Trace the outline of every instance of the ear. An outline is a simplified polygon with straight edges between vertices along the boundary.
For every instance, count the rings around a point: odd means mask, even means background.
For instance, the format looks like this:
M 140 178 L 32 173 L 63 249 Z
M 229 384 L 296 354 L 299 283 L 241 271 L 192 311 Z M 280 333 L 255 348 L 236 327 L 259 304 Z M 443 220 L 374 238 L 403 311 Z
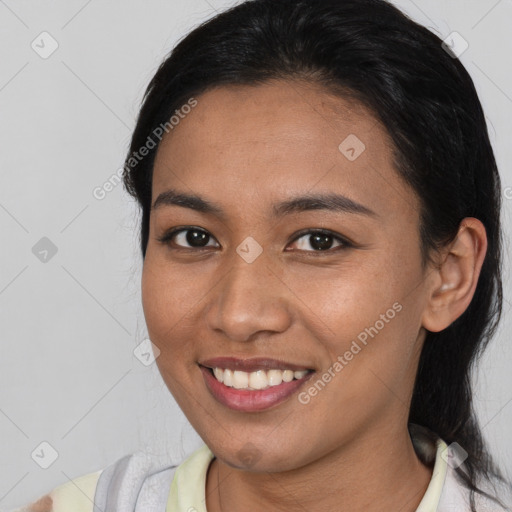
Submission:
M 422 326 L 429 331 L 438 332 L 444 329 L 454 322 L 468 307 L 474 294 L 487 249 L 487 239 L 485 227 L 481 221 L 472 217 L 467 217 L 461 221 L 458 232 L 454 240 L 445 248 L 440 251 L 441 261 L 432 272 L 426 306 L 422 318 Z

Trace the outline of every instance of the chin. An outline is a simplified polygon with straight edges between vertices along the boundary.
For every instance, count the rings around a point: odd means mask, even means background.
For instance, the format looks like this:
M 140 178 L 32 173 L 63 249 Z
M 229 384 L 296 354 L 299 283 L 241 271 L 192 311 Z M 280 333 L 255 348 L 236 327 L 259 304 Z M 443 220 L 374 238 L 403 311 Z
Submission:
M 234 469 L 256 472 L 280 472 L 294 469 L 301 465 L 298 461 L 295 463 L 290 455 L 298 450 L 276 452 L 273 446 L 263 443 L 259 446 L 249 441 L 233 451 L 233 444 L 219 450 L 212 450 L 222 462 Z

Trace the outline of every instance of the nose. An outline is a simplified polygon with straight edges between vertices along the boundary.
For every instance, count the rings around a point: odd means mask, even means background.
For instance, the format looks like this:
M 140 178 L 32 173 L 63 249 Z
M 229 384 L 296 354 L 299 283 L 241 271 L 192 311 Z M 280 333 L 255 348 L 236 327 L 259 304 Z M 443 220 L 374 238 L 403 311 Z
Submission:
M 263 254 L 250 264 L 235 253 L 230 268 L 212 292 L 208 311 L 206 313 L 206 322 L 209 328 L 222 334 L 226 338 L 236 341 L 251 341 L 263 333 L 281 333 L 288 329 L 292 321 L 290 310 L 290 298 L 293 294 L 279 276 L 277 269 L 271 268 L 267 259 Z

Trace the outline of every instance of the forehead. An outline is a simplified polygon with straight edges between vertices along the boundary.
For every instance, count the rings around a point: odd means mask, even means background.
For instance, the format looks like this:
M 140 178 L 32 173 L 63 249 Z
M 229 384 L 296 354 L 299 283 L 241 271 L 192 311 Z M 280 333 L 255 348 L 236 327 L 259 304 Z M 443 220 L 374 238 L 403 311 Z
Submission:
M 256 198 L 262 204 L 287 195 L 291 196 L 306 192 L 340 192 L 364 204 L 371 204 L 384 211 L 399 207 L 416 208 L 414 194 L 401 180 L 393 166 L 391 140 L 381 123 L 363 106 L 353 100 L 336 96 L 319 86 L 297 81 L 275 81 L 263 85 L 253 86 L 222 86 L 209 91 L 197 97 L 197 105 L 163 138 L 156 156 L 153 177 L 153 199 L 167 188 L 179 188 L 186 192 L 195 191 L 219 198 L 236 209 L 241 202 L 247 205 Z

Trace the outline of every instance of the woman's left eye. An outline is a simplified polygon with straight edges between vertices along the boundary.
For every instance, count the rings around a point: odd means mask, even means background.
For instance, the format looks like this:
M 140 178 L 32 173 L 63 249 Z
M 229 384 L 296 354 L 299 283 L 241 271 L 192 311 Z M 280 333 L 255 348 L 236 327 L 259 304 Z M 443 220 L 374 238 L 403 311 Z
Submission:
M 294 238 L 293 242 L 299 244 L 299 250 L 307 252 L 324 252 L 329 251 L 333 253 L 333 243 L 338 242 L 338 246 L 334 246 L 338 250 L 354 246 L 347 240 L 338 235 L 326 230 L 309 230 L 302 232 Z M 190 227 L 186 228 L 178 228 L 170 230 L 157 240 L 160 242 L 170 246 L 170 241 L 179 248 L 186 249 L 200 249 L 208 247 L 213 247 L 207 243 L 216 240 L 208 232 L 199 228 Z M 313 250 L 307 250 L 308 243 Z M 218 248 L 218 244 L 213 246 Z M 188 246 L 180 244 L 188 244 Z
M 311 230 L 301 234 L 295 241 L 305 240 L 303 242 L 299 242 L 299 249 L 308 252 L 313 252 L 332 251 L 332 246 L 334 241 L 339 242 L 338 246 L 333 248 L 338 250 L 344 248 L 351 247 L 351 244 L 343 238 L 329 231 L 321 230 Z M 304 248 L 308 245 L 316 250 L 310 251 Z

